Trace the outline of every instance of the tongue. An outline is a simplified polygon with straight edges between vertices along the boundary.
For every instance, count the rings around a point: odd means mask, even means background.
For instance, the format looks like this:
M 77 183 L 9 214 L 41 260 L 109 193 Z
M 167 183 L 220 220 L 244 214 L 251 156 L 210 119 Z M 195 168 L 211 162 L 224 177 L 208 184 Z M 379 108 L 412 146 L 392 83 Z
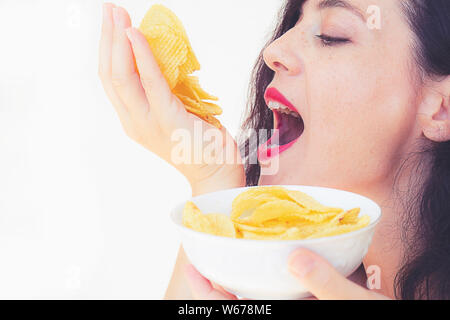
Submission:
M 280 113 L 279 121 L 280 121 L 279 127 L 280 133 L 280 145 L 284 145 L 289 143 L 299 137 L 303 132 L 304 127 L 303 120 L 299 118 L 282 113 Z

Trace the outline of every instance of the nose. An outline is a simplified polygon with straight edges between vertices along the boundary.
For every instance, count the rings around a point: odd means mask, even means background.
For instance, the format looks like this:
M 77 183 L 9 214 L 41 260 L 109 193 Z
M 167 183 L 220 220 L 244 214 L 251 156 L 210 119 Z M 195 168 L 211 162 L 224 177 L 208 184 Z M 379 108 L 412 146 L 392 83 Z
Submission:
M 301 67 L 301 59 L 299 54 L 300 48 L 299 42 L 294 40 L 290 36 L 290 30 L 282 36 L 274 41 L 264 50 L 263 54 L 263 58 L 267 66 L 274 71 L 278 73 L 285 73 L 292 76 L 300 73 L 302 68 Z

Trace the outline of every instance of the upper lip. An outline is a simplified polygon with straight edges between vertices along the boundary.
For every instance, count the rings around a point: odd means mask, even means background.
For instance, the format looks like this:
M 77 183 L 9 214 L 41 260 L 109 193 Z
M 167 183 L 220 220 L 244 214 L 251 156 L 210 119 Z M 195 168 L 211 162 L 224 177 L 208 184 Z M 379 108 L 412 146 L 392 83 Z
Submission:
M 288 99 L 284 97 L 285 96 L 274 87 L 271 87 L 266 90 L 264 97 L 267 105 L 269 104 L 269 101 L 275 101 L 280 103 L 284 105 L 290 109 L 292 111 L 299 113 L 299 112 Z

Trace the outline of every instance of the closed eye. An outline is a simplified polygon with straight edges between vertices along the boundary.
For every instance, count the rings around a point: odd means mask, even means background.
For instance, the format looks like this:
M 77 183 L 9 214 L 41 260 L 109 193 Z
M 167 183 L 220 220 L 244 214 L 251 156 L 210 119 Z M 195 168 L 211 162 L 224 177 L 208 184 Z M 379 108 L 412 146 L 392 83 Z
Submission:
M 321 35 L 316 35 L 317 38 L 319 38 L 323 46 L 332 46 L 344 44 L 350 42 L 352 42 L 347 38 L 333 37 L 323 34 L 319 34 Z

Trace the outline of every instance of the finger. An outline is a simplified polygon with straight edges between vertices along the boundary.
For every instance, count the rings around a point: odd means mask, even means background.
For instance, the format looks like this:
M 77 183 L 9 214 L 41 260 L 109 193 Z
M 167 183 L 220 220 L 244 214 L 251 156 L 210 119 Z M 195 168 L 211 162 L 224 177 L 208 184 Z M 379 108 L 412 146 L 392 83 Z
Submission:
M 178 105 L 180 104 L 174 103 L 175 99 L 171 91 L 167 82 L 162 73 L 147 41 L 143 34 L 135 28 L 130 28 L 126 31 L 132 45 L 143 88 L 144 88 L 152 112 L 154 111 L 161 121 L 165 123 L 170 123 L 173 119 L 174 115 L 186 111 Z
M 116 92 L 126 106 L 131 115 L 136 114 L 140 115 L 148 112 L 148 104 L 144 89 L 141 84 L 139 76 L 135 67 L 134 57 L 130 43 L 125 30 L 131 26 L 131 20 L 125 9 L 118 7 L 113 9 L 113 15 L 114 25 L 112 49 L 112 62 L 111 81 Z
M 98 72 L 100 76 L 104 77 L 108 77 L 110 75 L 111 63 L 111 56 L 112 36 L 114 27 L 112 15 L 112 11 L 115 6 L 111 3 L 103 3 L 103 15 L 101 36 L 100 40 L 99 55 L 99 68 Z
M 225 290 L 222 286 L 218 285 L 218 284 L 211 281 L 210 282 L 211 284 L 214 289 L 221 293 L 226 295 L 231 294 Z
M 202 276 L 195 268 L 193 265 L 187 265 L 185 269 L 185 273 L 190 287 L 195 298 L 199 300 L 236 300 L 237 298 L 233 295 L 229 293 L 225 292 L 221 292 L 213 288 L 213 287 L 210 281 Z
M 300 282 L 304 287 L 320 300 L 362 300 L 381 299 L 386 298 L 376 293 L 368 290 L 352 282 L 344 277 L 337 271 L 324 259 L 318 255 L 306 249 L 298 249 L 290 255 L 288 263 L 290 271 Z
M 109 3 L 105 3 L 103 6 L 103 17 L 102 28 L 99 51 L 99 68 L 98 73 L 105 91 L 119 116 L 120 120 L 124 123 L 126 116 L 127 118 L 125 107 L 113 88 L 111 81 L 112 47 L 114 27 L 113 16 L 112 12 L 116 5 Z

